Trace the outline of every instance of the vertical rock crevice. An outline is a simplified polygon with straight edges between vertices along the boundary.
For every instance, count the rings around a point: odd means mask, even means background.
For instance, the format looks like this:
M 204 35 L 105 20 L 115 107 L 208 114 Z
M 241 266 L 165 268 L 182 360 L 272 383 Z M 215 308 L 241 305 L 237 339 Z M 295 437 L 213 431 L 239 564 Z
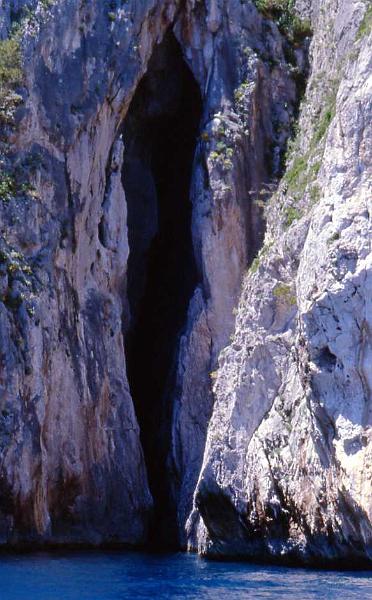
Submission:
M 368 210 L 370 169 L 370 12 L 361 0 L 273 2 L 260 13 L 263 2 L 150 0 L 118 2 L 56 0 L 50 5 L 36 0 L 0 0 L 0 39 L 7 36 L 20 8 L 29 6 L 20 47 L 10 44 L 25 61 L 23 85 L 10 79 L 3 125 L 9 145 L 2 146 L 3 184 L 0 278 L 1 383 L 0 388 L 0 545 L 47 544 L 146 544 L 152 503 L 147 480 L 147 470 L 155 502 L 152 539 L 178 537 L 179 545 L 212 556 L 351 565 L 371 560 L 371 470 L 369 300 L 371 261 Z M 202 127 L 194 156 L 201 109 L 200 93 L 185 60 L 203 92 Z M 288 145 L 286 172 L 280 170 L 289 134 L 299 131 Z M 298 101 L 305 90 L 304 103 L 298 119 Z
M 175 383 L 175 358 L 180 334 L 185 325 L 189 302 L 199 279 L 192 243 L 190 185 L 195 149 L 202 109 L 202 102 L 198 85 L 183 58 L 180 46 L 172 33 L 168 32 L 161 44 L 157 46 L 150 61 L 147 72 L 138 86 L 122 128 L 125 148 L 122 178 L 127 200 L 129 253 L 127 276 L 127 294 L 129 322 L 124 322 L 128 379 L 141 431 L 141 436 L 155 508 L 154 520 L 158 521 L 160 515 L 166 515 L 170 522 L 171 507 L 167 506 L 169 496 L 166 469 L 166 458 L 169 446 L 172 399 Z M 158 531 L 151 536 L 159 542 Z M 172 539 L 168 529 L 167 540 Z

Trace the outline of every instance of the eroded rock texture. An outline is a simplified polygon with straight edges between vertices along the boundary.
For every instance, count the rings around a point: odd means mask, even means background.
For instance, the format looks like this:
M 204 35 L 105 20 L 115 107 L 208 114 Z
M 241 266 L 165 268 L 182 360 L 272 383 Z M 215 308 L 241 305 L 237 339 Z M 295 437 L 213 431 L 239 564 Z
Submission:
M 314 38 L 302 20 L 296 36 L 274 23 L 275 13 L 260 14 L 251 0 L 150 0 L 104 1 L 56 0 L 52 2 L 0 2 L 1 37 L 9 34 L 12 20 L 21 20 L 24 79 L 18 83 L 16 111 L 2 120 L 2 170 L 18 182 L 7 181 L 1 204 L 1 250 L 0 527 L 2 544 L 124 543 L 139 544 L 158 537 L 207 554 L 301 560 L 366 559 L 371 551 L 371 381 L 370 238 L 368 180 L 371 148 L 368 27 L 360 27 L 367 7 L 364 2 L 298 2 L 298 19 L 311 19 Z M 275 192 L 282 173 L 286 143 L 292 132 L 310 60 L 310 76 L 288 171 Z
M 195 508 L 189 523 L 192 543 L 207 555 L 235 555 L 323 563 L 327 561 L 358 565 L 370 562 L 372 554 L 371 403 L 372 356 L 371 351 L 371 111 L 370 38 L 357 33 L 366 6 L 359 2 L 313 3 L 311 14 L 315 33 L 311 48 L 312 71 L 300 120 L 300 132 L 289 169 L 278 191 L 271 200 L 268 211 L 268 228 L 263 249 L 244 280 L 233 341 L 221 354 L 214 392 L 216 397 L 203 464 L 195 496 Z

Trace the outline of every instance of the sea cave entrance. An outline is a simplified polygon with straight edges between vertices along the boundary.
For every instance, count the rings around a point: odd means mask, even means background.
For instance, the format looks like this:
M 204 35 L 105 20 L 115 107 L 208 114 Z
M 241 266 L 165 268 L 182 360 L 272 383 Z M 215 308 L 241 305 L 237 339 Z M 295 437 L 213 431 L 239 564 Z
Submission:
M 153 525 L 150 531 L 150 542 L 165 545 L 164 537 L 169 541 L 175 541 L 171 524 L 166 463 L 170 432 L 170 423 L 175 382 L 175 357 L 180 334 L 185 325 L 189 300 L 199 280 L 192 243 L 190 185 L 196 144 L 202 112 L 202 102 L 199 87 L 183 58 L 181 48 L 172 32 L 168 32 L 161 44 L 156 47 L 145 75 L 138 86 L 123 124 L 123 134 L 125 149 L 122 179 L 128 207 L 128 234 L 130 250 L 127 275 L 127 295 L 131 322 L 125 328 L 127 369 L 129 383 L 140 427 L 150 486 L 155 502 Z

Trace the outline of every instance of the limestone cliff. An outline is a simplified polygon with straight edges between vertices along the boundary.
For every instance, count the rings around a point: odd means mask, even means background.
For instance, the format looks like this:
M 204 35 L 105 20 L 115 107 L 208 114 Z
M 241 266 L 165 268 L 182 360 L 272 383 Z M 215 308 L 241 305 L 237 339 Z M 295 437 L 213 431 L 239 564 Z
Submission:
M 2 544 L 126 543 L 139 545 L 156 536 L 209 555 L 312 561 L 371 560 L 371 341 L 370 162 L 371 144 L 370 7 L 365 1 L 312 0 L 293 2 L 234 0 L 46 0 L 0 1 L 1 232 L 0 531 Z
M 371 276 L 371 67 L 370 38 L 371 8 L 360 2 L 312 3 L 310 15 L 314 34 L 310 50 L 311 73 L 301 111 L 297 137 L 291 148 L 288 169 L 267 207 L 268 226 L 263 247 L 244 278 L 232 343 L 221 353 L 214 391 L 216 399 L 189 529 L 193 545 L 207 555 L 236 555 L 317 563 L 334 562 L 359 565 L 371 560 L 372 477 L 371 468 L 372 431 Z

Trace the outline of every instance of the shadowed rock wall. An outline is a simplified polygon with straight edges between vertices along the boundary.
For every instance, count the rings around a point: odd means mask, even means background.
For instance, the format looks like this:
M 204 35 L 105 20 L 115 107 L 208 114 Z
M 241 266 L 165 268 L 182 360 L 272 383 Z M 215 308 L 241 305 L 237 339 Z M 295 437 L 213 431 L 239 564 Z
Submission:
M 298 2 L 299 16 L 310 18 L 314 35 L 310 50 L 311 72 L 295 141 L 291 144 L 287 169 L 277 191 L 287 140 L 293 129 L 308 67 L 309 26 L 266 10 L 262 16 L 251 1 L 232 0 L 123 2 L 57 0 L 51 6 L 41 2 L 23 24 L 24 79 L 17 86 L 16 110 L 2 117 L 3 200 L 0 204 L 2 297 L 0 305 L 1 350 L 0 425 L 0 530 L 3 544 L 123 543 L 140 544 L 147 540 L 152 503 L 137 421 L 127 377 L 124 334 L 128 332 L 137 308 L 128 286 L 131 278 L 129 217 L 122 181 L 126 182 L 125 118 L 157 47 L 171 28 L 198 85 L 202 103 L 199 139 L 196 144 L 190 186 L 192 244 L 198 277 L 187 293 L 191 295 L 181 337 L 174 339 L 174 383 L 167 397 L 170 439 L 162 476 L 168 489 L 165 500 L 181 544 L 208 554 L 305 561 L 367 559 L 371 545 L 370 430 L 370 314 L 368 310 L 370 262 L 368 209 L 370 80 L 367 26 L 360 28 L 366 8 L 365 2 Z M 11 12 L 5 2 L 0 3 L 1 33 L 8 31 Z M 158 228 L 149 218 L 149 237 Z

